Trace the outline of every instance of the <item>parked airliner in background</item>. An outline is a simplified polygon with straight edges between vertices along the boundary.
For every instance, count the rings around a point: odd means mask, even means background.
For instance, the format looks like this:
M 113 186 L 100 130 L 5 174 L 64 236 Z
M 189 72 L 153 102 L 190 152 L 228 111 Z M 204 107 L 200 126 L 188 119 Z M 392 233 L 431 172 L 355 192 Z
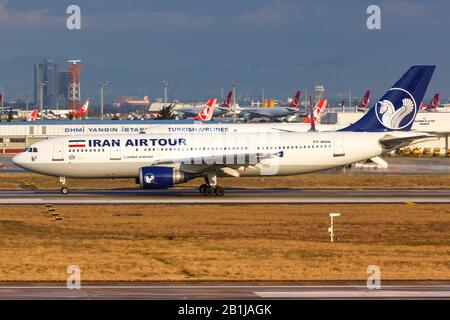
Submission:
M 370 100 L 370 94 L 371 94 L 370 90 L 367 90 L 364 95 L 363 99 L 358 103 L 357 107 L 357 111 L 367 112 L 369 104 Z
M 27 121 L 35 121 L 37 120 L 38 110 L 36 107 L 28 116 L 26 120 Z
M 89 100 L 87 100 L 79 109 L 73 110 L 56 110 L 54 109 L 44 110 L 44 113 L 40 115 L 42 117 L 40 118 L 49 119 L 55 119 L 62 118 L 60 119 L 76 118 L 80 118 L 86 115 L 87 115 L 88 110 L 89 106 Z
M 312 117 L 313 115 L 313 124 L 315 125 L 319 123 L 321 114 L 326 107 L 327 103 L 327 100 L 325 99 L 321 99 L 323 100 L 318 101 L 313 110 Z M 308 114 L 306 118 L 304 119 L 303 123 L 310 124 L 311 124 L 311 114 Z
M 135 178 L 143 189 L 169 188 L 197 177 L 203 177 L 206 182 L 199 187 L 200 192 L 206 195 L 212 194 L 223 195 L 225 190 L 218 184 L 217 178 L 221 176 L 243 177 L 250 176 L 293 175 L 331 169 L 378 156 L 385 152 L 400 148 L 410 144 L 434 138 L 431 134 L 409 131 L 411 127 L 435 68 L 434 66 L 415 66 L 410 68 L 360 120 L 348 127 L 336 132 L 311 132 L 299 133 L 295 132 L 225 133 L 186 133 L 118 135 L 93 135 L 55 138 L 35 143 L 13 158 L 13 162 L 24 169 L 42 174 L 59 177 L 62 184 L 61 193 L 67 194 L 66 178 Z
M 440 94 L 436 92 L 433 98 L 430 103 L 430 104 L 423 103 L 423 101 L 420 105 L 420 109 L 422 110 L 431 111 L 436 111 L 439 105 L 439 98 Z
M 215 106 L 216 102 L 214 102 L 214 111 L 212 117 L 215 117 L 223 115 L 231 110 L 231 108 L 232 90 L 231 92 L 230 90 L 226 98 L 220 106 Z M 198 115 L 204 107 L 205 106 L 199 106 L 201 107 L 181 108 L 175 110 L 179 119 L 185 119 L 192 118 Z
M 259 108 L 240 108 L 239 116 L 245 118 L 245 120 L 249 121 L 255 118 L 267 118 L 273 120 L 281 118 L 285 118 L 297 114 L 299 111 L 300 91 L 297 91 L 291 103 L 288 107 Z
M 214 111 L 214 108 L 216 103 L 216 99 L 213 98 L 207 101 L 207 102 L 195 117 L 193 117 L 193 120 L 202 121 L 209 121 L 212 119 Z

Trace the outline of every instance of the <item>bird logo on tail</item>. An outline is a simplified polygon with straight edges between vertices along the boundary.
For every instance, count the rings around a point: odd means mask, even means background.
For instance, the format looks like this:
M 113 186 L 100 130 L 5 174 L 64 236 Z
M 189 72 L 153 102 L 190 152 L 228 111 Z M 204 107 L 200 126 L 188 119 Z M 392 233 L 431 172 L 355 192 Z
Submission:
M 203 106 L 203 107 L 196 117 L 192 118 L 195 120 L 202 121 L 210 121 L 212 118 L 214 111 L 214 106 L 216 102 L 216 99 L 212 98 L 213 99 L 208 100 L 207 104 Z
M 320 118 L 322 111 L 326 108 L 327 102 L 327 100 L 326 99 L 322 99 L 316 104 L 313 110 L 313 119 L 314 119 L 313 123 L 316 124 L 319 122 L 320 122 Z M 307 114 L 309 115 L 305 118 L 303 122 L 306 123 L 311 123 L 311 114 Z
M 391 88 L 389 91 L 390 95 L 388 95 L 386 99 L 379 101 L 376 106 L 376 115 L 379 122 L 386 128 L 394 130 L 398 130 L 406 127 L 412 123 L 417 112 L 416 103 L 413 96 L 406 90 L 399 88 Z M 401 105 L 394 105 L 393 101 L 401 101 Z

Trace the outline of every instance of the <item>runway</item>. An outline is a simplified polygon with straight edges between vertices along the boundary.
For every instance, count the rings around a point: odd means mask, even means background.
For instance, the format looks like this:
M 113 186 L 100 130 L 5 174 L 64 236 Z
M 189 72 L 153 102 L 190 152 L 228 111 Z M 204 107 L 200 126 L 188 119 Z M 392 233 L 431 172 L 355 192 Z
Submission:
M 290 283 L 260 283 L 256 282 L 236 284 L 223 282 L 200 283 L 120 283 L 82 284 L 80 289 L 67 289 L 65 283 L 54 284 L 30 283 L 8 284 L 0 284 L 0 299 L 26 300 L 31 299 L 80 299 L 84 300 L 99 299 L 169 299 L 173 300 L 192 299 L 221 299 L 225 300 L 266 299 L 400 299 L 450 299 L 450 282 L 415 282 L 382 284 L 380 289 L 368 289 L 365 283 Z
M 450 190 L 422 190 L 400 189 L 390 190 L 382 189 L 372 190 L 362 189 L 316 190 L 283 189 L 261 190 L 228 189 L 224 197 L 201 195 L 197 189 L 174 189 L 172 190 L 73 190 L 67 195 L 62 195 L 56 190 L 28 191 L 21 190 L 5 191 L 0 191 L 0 205 L 47 204 L 75 204 L 80 205 L 111 204 L 122 205 L 139 204 L 143 205 L 166 204 L 249 204 L 354 204 L 383 203 L 388 204 L 411 203 L 429 204 L 450 203 Z

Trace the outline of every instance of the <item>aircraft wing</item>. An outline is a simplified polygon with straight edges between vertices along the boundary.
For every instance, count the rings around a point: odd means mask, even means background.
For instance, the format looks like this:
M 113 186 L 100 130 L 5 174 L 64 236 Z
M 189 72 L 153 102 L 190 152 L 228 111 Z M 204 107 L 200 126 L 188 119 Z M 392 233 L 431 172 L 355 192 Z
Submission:
M 191 110 L 185 109 L 181 109 L 176 111 L 179 116 L 184 119 L 196 116 L 198 112 L 194 112 L 197 111 L 193 109 Z
M 202 156 L 192 157 L 187 157 L 175 159 L 164 159 L 153 162 L 152 165 L 174 165 L 179 164 L 185 167 L 183 170 L 197 173 L 201 173 L 213 169 L 220 171 L 225 175 L 239 177 L 240 175 L 239 171 L 244 171 L 247 169 L 260 168 L 268 166 L 270 165 L 263 162 L 264 160 L 276 157 L 283 157 L 283 151 L 272 153 L 238 153 L 222 154 Z
M 252 111 L 245 112 L 252 117 L 256 118 L 259 117 L 269 117 L 269 118 L 273 117 L 272 113 L 268 110 L 261 110 L 255 111 L 257 110 L 252 110 Z

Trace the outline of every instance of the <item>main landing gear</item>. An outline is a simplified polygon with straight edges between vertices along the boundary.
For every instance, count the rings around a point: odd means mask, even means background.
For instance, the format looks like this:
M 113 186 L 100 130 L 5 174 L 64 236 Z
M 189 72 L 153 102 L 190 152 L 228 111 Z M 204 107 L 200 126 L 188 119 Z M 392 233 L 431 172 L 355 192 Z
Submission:
M 61 188 L 60 191 L 61 194 L 65 195 L 69 193 L 69 190 L 66 184 L 66 180 L 65 177 L 60 177 Z
M 206 196 L 213 195 L 211 194 L 215 194 L 218 196 L 223 196 L 225 192 L 224 188 L 218 185 L 217 184 L 217 176 L 215 172 L 208 172 L 205 176 L 205 184 L 200 185 L 199 189 L 200 193 Z

